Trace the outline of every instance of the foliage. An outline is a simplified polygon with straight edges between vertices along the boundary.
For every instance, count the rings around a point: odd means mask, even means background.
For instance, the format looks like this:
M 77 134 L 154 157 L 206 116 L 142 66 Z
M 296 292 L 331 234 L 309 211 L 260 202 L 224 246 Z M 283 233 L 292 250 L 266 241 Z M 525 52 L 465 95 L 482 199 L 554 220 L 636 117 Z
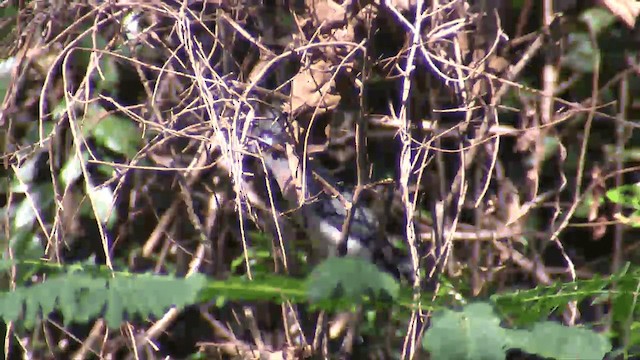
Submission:
M 400 286 L 392 276 L 382 271 L 368 261 L 360 258 L 351 257 L 341 258 L 333 257 L 324 261 L 312 270 L 308 282 L 308 298 L 313 303 L 319 304 L 324 303 L 329 305 L 344 302 L 350 306 L 361 303 L 365 297 L 374 299 L 387 299 L 391 300 L 397 298 Z
M 227 301 L 288 301 L 302 303 L 310 301 L 326 309 L 357 303 L 368 297 L 367 305 L 376 299 L 368 296 L 383 291 L 398 305 L 411 307 L 411 298 L 405 295 L 398 297 L 398 285 L 384 273 L 359 259 L 343 258 L 332 258 L 319 265 L 305 282 L 282 276 L 261 277 L 250 281 L 243 277 L 234 277 L 223 281 L 207 279 L 199 274 L 185 279 L 167 275 L 137 274 L 110 271 L 104 267 L 85 265 L 63 266 L 31 261 L 16 263 L 4 261 L 2 267 L 19 266 L 24 274 L 32 274 L 46 269 L 44 281 L 28 286 L 17 286 L 15 290 L 0 295 L 0 316 L 6 321 L 13 321 L 27 328 L 32 327 L 41 316 L 59 310 L 65 323 L 84 323 L 97 316 L 104 316 L 109 327 L 118 327 L 124 319 L 159 317 L 171 306 L 182 307 L 187 305 L 215 300 L 219 307 Z M 581 281 L 492 296 L 503 314 L 508 314 L 510 320 L 531 327 L 525 330 L 514 330 L 501 327 L 500 321 L 488 303 L 476 303 L 465 306 L 462 311 L 452 311 L 437 305 L 432 325 L 424 336 L 423 345 L 436 358 L 479 359 L 493 359 L 503 357 L 508 349 L 517 348 L 532 354 L 558 358 L 600 358 L 612 348 L 607 339 L 583 328 L 568 328 L 552 322 L 536 322 L 569 302 L 606 294 L 605 288 L 615 282 L 618 289 L 610 300 L 614 308 L 614 317 L 626 318 L 631 313 L 638 311 L 634 293 L 640 281 L 640 269 L 626 269 L 613 277 Z M 343 272 L 341 279 L 337 274 L 329 275 L 334 272 Z
M 603 336 L 585 329 L 572 327 L 566 327 L 553 322 L 544 322 L 536 323 L 530 330 L 520 330 L 508 329 L 500 326 L 500 320 L 495 314 L 491 306 L 485 303 L 475 303 L 465 306 L 462 311 L 442 310 L 435 314 L 432 319 L 432 324 L 425 334 L 423 340 L 423 345 L 435 359 L 484 359 L 488 360 L 504 358 L 508 349 L 520 349 L 531 354 L 560 359 L 601 359 L 611 348 L 609 341 Z
M 607 191 L 606 196 L 611 202 L 619 204 L 633 211 L 628 217 L 622 214 L 616 214 L 623 223 L 636 227 L 640 227 L 640 184 L 633 184 L 629 185 L 623 185 Z
M 19 321 L 26 327 L 32 327 L 37 319 L 54 311 L 60 311 L 66 323 L 78 322 L 83 323 L 97 316 L 104 316 L 109 326 L 119 327 L 123 319 L 139 316 L 143 318 L 160 316 L 169 306 L 182 307 L 200 302 L 215 301 L 220 307 L 227 301 L 287 301 L 300 303 L 310 301 L 321 307 L 332 308 L 339 304 L 352 304 L 381 289 L 378 281 L 383 278 L 393 295 L 398 293 L 398 284 L 387 274 L 361 259 L 350 259 L 334 258 L 327 261 L 317 267 L 325 276 L 317 276 L 318 271 L 314 271 L 306 282 L 284 276 L 266 275 L 250 280 L 245 277 L 234 277 L 224 280 L 207 280 L 201 273 L 184 279 L 168 275 L 144 274 L 135 274 L 124 271 L 111 271 L 103 266 L 79 265 L 63 266 L 37 261 L 26 261 L 15 263 L 4 260 L 0 265 L 5 269 L 13 265 L 19 267 L 25 281 L 39 271 L 46 271 L 43 281 L 28 286 L 19 284 L 14 291 L 4 292 L 0 297 L 0 316 L 6 321 Z M 354 283 L 353 271 L 337 285 L 325 272 L 341 272 L 346 270 L 358 270 L 358 274 L 367 274 Z M 343 287 L 346 291 L 338 293 L 331 286 Z
M 85 323 L 101 314 L 111 328 L 119 327 L 124 319 L 159 317 L 170 307 L 175 306 L 179 308 L 195 303 L 198 295 L 205 283 L 205 277 L 199 274 L 183 279 L 167 275 L 135 274 L 127 272 L 113 272 L 103 267 L 76 266 L 66 267 L 50 266 L 44 263 L 27 262 L 15 265 L 43 268 L 57 272 L 46 276 L 44 281 L 27 286 L 23 285 L 17 286 L 14 291 L 6 292 L 0 295 L 0 316 L 6 321 L 13 321 L 27 328 L 33 327 L 37 319 L 46 316 L 55 310 L 61 313 L 65 323 Z M 9 266 L 10 262 L 4 261 L 2 266 Z
M 139 333 L 171 307 L 187 308 L 182 317 L 160 324 L 170 341 L 149 335 L 157 355 L 173 341 L 186 349 L 195 344 L 216 344 L 215 352 L 231 358 L 282 347 L 281 339 L 298 354 L 313 337 L 314 355 L 335 356 L 333 343 L 354 340 L 361 353 L 380 351 L 392 359 L 407 351 L 418 299 L 430 325 L 421 341 L 432 358 L 503 358 L 508 348 L 556 358 L 601 358 L 611 343 L 588 327 L 602 328 L 625 357 L 640 348 L 640 270 L 636 265 L 640 213 L 638 104 L 637 35 L 633 29 L 640 8 L 623 0 L 597 2 L 547 2 L 513 1 L 503 8 L 489 9 L 475 1 L 425 3 L 424 11 L 405 1 L 348 3 L 331 0 L 289 2 L 132 2 L 3 2 L 0 6 L 0 210 L 0 318 L 13 323 L 5 337 L 6 357 L 69 358 L 72 347 L 50 345 L 71 343 L 89 349 L 94 334 L 66 326 L 74 322 L 89 325 L 101 316 L 112 329 L 127 321 Z M 436 272 L 421 294 L 366 260 L 350 257 L 317 259 L 301 208 L 323 197 L 291 196 L 256 160 L 263 156 L 250 150 L 252 121 L 271 117 L 271 110 L 285 118 L 295 141 L 274 145 L 292 167 L 299 161 L 337 179 L 323 190 L 346 207 L 368 207 L 379 221 L 378 240 L 399 253 L 418 255 L 421 274 Z M 333 328 L 335 314 L 347 310 L 356 336 L 332 337 L 324 344 L 314 332 L 324 320 Z M 107 331 L 98 334 L 105 357 L 126 351 L 127 332 Z M 564 317 L 570 303 L 579 309 L 578 326 L 569 328 L 547 321 Z M 331 188 L 331 184 L 354 190 L 352 198 Z M 179 343 L 182 328 L 199 333 Z M 46 336 L 45 354 L 36 353 L 43 332 Z M 65 328 L 55 328 L 46 319 L 63 319 Z M 273 304 L 282 304 L 282 318 L 272 315 Z M 283 358 L 283 354 L 250 354 L 254 357 Z M 290 335 L 292 322 L 304 334 Z M 198 321 L 215 330 L 199 332 Z M 200 312 L 197 321 L 188 316 L 191 310 Z M 114 264 L 116 271 L 92 264 Z M 207 357 L 201 348 L 188 351 Z
M 632 270 L 627 266 L 618 273 L 608 277 L 597 276 L 591 279 L 572 282 L 558 282 L 549 286 L 538 286 L 532 289 L 520 290 L 512 292 L 492 295 L 491 299 L 497 304 L 502 312 L 506 314 L 517 324 L 530 324 L 545 318 L 563 307 L 571 301 L 581 301 L 595 297 L 608 297 L 613 304 L 619 304 L 621 300 L 625 305 L 621 306 L 628 310 L 634 311 L 631 304 L 622 299 L 635 291 L 635 285 L 640 279 L 640 269 L 636 268 Z M 615 284 L 619 288 L 614 292 L 607 289 Z M 621 288 L 622 284 L 627 284 Z

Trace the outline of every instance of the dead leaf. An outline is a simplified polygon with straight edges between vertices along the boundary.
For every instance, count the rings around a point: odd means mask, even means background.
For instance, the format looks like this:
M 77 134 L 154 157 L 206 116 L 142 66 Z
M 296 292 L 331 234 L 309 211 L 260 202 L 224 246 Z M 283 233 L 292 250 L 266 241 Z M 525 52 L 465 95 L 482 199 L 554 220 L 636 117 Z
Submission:
M 601 5 L 609 9 L 612 13 L 624 22 L 629 28 L 634 28 L 636 19 L 640 13 L 640 1 L 630 0 L 601 0 Z
M 335 83 L 332 79 L 333 75 L 330 64 L 323 60 L 319 60 L 302 70 L 292 79 L 292 93 L 291 102 L 285 105 L 284 110 L 295 116 L 307 109 L 313 109 L 318 108 L 317 115 L 336 108 L 341 98 L 333 91 Z
M 589 207 L 588 218 L 589 221 L 593 221 L 598 217 L 599 199 L 603 198 L 605 194 L 605 186 L 604 181 L 602 178 L 602 172 L 599 166 L 596 165 L 591 171 L 592 180 L 595 185 L 591 192 L 591 196 L 593 200 Z
M 595 185 L 591 191 L 591 195 L 592 201 L 589 207 L 588 216 L 588 220 L 596 225 L 591 228 L 592 236 L 592 240 L 600 240 L 605 235 L 607 226 L 604 223 L 608 220 L 604 215 L 600 214 L 600 200 L 604 197 L 606 190 L 605 184 L 602 175 L 602 171 L 599 166 L 596 165 L 591 171 L 592 180 Z
M 601 215 L 594 221 L 594 225 L 596 225 L 591 228 L 592 235 L 592 239 L 593 241 L 597 241 L 602 239 L 606 233 L 607 226 L 605 224 L 608 220 L 605 216 Z
M 311 13 L 311 17 L 313 20 L 315 26 L 322 26 L 323 29 L 331 29 L 337 27 L 341 27 L 347 22 L 346 10 L 343 6 L 332 0 L 305 0 L 306 4 Z
M 400 11 L 408 11 L 416 6 L 417 2 L 416 0 L 389 0 L 388 4 L 393 7 Z M 380 5 L 381 1 L 374 1 L 375 5 Z

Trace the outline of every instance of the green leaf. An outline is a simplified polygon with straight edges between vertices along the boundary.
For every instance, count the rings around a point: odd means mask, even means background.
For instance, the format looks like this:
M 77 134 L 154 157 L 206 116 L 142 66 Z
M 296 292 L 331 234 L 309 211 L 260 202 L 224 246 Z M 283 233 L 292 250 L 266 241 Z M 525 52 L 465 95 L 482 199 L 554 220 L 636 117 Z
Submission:
M 206 282 L 204 275 L 197 274 L 188 278 L 178 278 L 166 275 L 134 274 L 123 272 L 112 272 L 105 268 L 93 267 L 81 267 L 73 271 L 73 266 L 57 267 L 68 272 L 49 276 L 41 283 L 30 286 L 18 286 L 15 291 L 0 293 L 0 316 L 6 321 L 18 321 L 27 328 L 32 327 L 39 318 L 57 310 L 61 312 L 65 323 L 78 322 L 85 322 L 89 319 L 98 316 L 103 312 L 108 325 L 112 327 L 118 327 L 126 316 L 159 316 L 170 307 L 181 307 L 195 303 Z M 52 269 L 56 267 L 40 263 L 39 266 L 47 266 Z
M 0 9 L 0 18 L 5 18 L 17 15 L 18 14 L 18 10 L 19 9 L 14 6 L 10 5 L 6 5 L 6 7 L 3 3 L 3 5 Z
M 114 115 L 109 115 L 104 118 L 93 128 L 92 135 L 98 144 L 107 148 L 115 152 L 131 158 L 137 153 L 141 141 L 141 137 L 138 127 L 130 120 Z
M 213 281 L 210 280 L 200 295 L 201 301 L 219 300 L 221 306 L 224 301 L 233 300 L 237 300 L 250 301 L 254 300 L 263 301 L 275 301 L 279 302 L 286 300 L 293 302 L 301 302 L 306 299 L 303 281 L 289 277 L 272 275 L 262 275 L 256 277 L 252 280 L 242 277 L 233 277 L 225 280 Z
M 528 353 L 546 357 L 561 359 L 600 359 L 611 350 L 611 345 L 607 338 L 588 329 L 573 327 L 566 327 L 553 322 L 536 323 L 532 330 L 508 329 L 500 326 L 500 321 L 489 304 L 483 303 L 466 305 L 463 310 L 459 312 L 448 310 L 440 311 L 434 315 L 431 326 L 426 332 L 423 338 L 423 345 L 430 353 L 433 359 L 488 359 L 504 359 L 508 349 L 520 349 Z
M 612 315 L 613 320 L 619 323 L 627 323 L 628 320 L 632 319 L 634 312 L 636 312 L 640 309 L 637 305 L 637 293 L 640 286 L 640 271 L 636 268 L 634 271 L 630 271 L 617 279 L 615 286 L 615 291 L 610 292 L 607 300 L 611 303 Z
M 199 292 L 204 286 L 206 281 L 204 275 L 198 274 L 184 279 L 171 276 L 163 276 L 147 274 L 128 277 L 117 276 L 109 280 L 105 298 L 107 308 L 105 314 L 105 318 L 110 327 L 116 327 L 120 325 L 125 314 L 147 316 L 152 315 L 158 317 L 164 313 L 169 307 L 175 306 L 179 308 L 195 303 Z
M 635 300 L 640 279 L 640 268 L 636 267 L 632 268 L 627 264 L 617 273 L 607 277 L 595 277 L 591 279 L 567 283 L 559 283 L 528 290 L 524 290 L 508 293 L 496 294 L 491 297 L 503 314 L 509 317 L 510 323 L 521 324 L 532 324 L 539 320 L 547 318 L 550 314 L 559 309 L 564 309 L 569 301 L 580 301 L 589 300 L 593 303 L 606 301 L 611 307 L 614 322 L 626 328 L 630 320 L 637 315 L 639 308 Z M 599 346 L 603 344 L 597 342 L 593 342 Z M 592 358 L 603 358 L 596 356 Z
M 13 225 L 14 229 L 18 229 L 27 228 L 33 225 L 36 221 L 37 217 L 36 210 L 41 211 L 48 208 L 54 201 L 53 185 L 49 183 L 45 183 L 37 186 L 30 186 L 28 191 L 29 191 L 30 198 L 25 197 L 18 206 L 13 217 Z
M 0 60 L 0 103 L 3 103 L 5 97 L 8 92 L 11 80 L 11 75 L 13 70 L 16 65 L 16 61 L 14 57 L 9 58 Z
M 74 182 L 79 179 L 82 174 L 82 161 L 87 162 L 89 158 L 89 154 L 85 151 L 81 154 L 82 160 L 77 156 L 72 156 L 66 161 L 61 170 L 60 177 L 61 182 L 64 187 L 68 186 Z
M 567 35 L 568 45 L 568 51 L 562 59 L 562 64 L 567 67 L 579 72 L 590 73 L 594 71 L 594 58 L 596 49 L 594 48 L 588 33 L 584 32 L 575 32 Z
M 436 313 L 433 317 L 431 326 L 426 332 L 423 338 L 423 345 L 430 353 L 432 359 L 460 359 L 489 360 L 504 359 L 506 354 L 506 329 L 499 327 L 500 321 L 495 315 L 491 306 L 485 303 L 468 304 L 460 313 L 446 309 Z
M 107 224 L 109 228 L 115 223 L 117 214 L 113 205 L 115 202 L 115 195 L 109 186 L 96 187 L 89 183 L 87 186 L 87 193 L 95 208 L 96 215 L 91 209 L 92 217 L 98 216 L 101 223 Z
M 32 156 L 26 160 L 20 165 L 15 173 L 15 176 L 12 180 L 11 191 L 15 192 L 26 193 L 29 189 L 29 185 L 34 182 L 37 170 L 37 165 L 40 158 L 39 156 Z
M 527 325 L 546 318 L 555 311 L 562 308 L 571 301 L 581 301 L 590 296 L 596 296 L 606 292 L 606 287 L 609 286 L 621 276 L 616 275 L 608 278 L 604 278 L 595 277 L 591 279 L 564 283 L 557 283 L 547 286 L 539 286 L 533 289 L 515 291 L 510 293 L 496 294 L 492 295 L 491 299 L 496 303 L 503 314 L 508 315 L 511 320 L 516 324 Z
M 392 276 L 378 269 L 375 265 L 364 259 L 357 257 L 331 257 L 316 267 L 309 276 L 307 284 L 307 291 L 310 302 L 328 304 L 338 305 L 342 303 L 355 304 L 360 303 L 368 297 L 375 299 L 381 298 L 394 299 L 399 295 L 399 284 Z
M 35 222 L 36 218 L 36 213 L 34 209 L 34 205 L 30 202 L 28 198 L 24 198 L 19 204 L 16 209 L 14 220 L 14 229 L 21 229 L 29 227 Z
M 586 24 L 594 34 L 598 34 L 612 25 L 616 21 L 616 17 L 609 11 L 601 7 L 595 7 L 585 10 L 580 16 L 580 20 Z
M 634 321 L 629 327 L 629 347 L 634 346 L 640 345 L 640 322 L 636 321 Z
M 606 194 L 607 198 L 612 202 L 637 209 L 640 209 L 640 185 L 636 184 L 631 184 L 627 185 L 623 185 L 607 191 Z
M 557 323 L 548 321 L 535 324 L 532 330 L 529 332 L 520 340 L 525 342 L 520 344 L 513 342 L 511 347 L 523 349 L 526 352 L 544 357 L 550 357 L 558 359 L 602 359 L 606 353 L 610 351 L 612 347 L 608 340 L 603 336 L 585 328 L 573 327 L 567 327 Z
M 42 245 L 42 239 L 29 228 L 24 228 L 20 229 L 16 229 L 13 233 L 9 242 L 9 246 L 13 251 L 13 256 L 25 259 L 38 259 L 44 256 L 44 249 Z
M 104 90 L 112 90 L 116 88 L 120 79 L 120 75 L 114 59 L 104 54 L 101 54 L 99 63 L 100 65 L 100 70 L 99 74 L 100 78 L 96 86 L 96 91 L 101 92 Z

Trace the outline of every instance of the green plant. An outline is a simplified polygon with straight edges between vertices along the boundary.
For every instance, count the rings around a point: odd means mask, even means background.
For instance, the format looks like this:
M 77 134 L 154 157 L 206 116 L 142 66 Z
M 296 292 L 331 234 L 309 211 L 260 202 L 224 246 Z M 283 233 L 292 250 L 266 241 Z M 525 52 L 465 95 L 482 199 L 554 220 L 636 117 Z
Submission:
M 584 328 L 568 327 L 552 322 L 537 322 L 529 329 L 510 329 L 500 326 L 501 319 L 497 317 L 490 305 L 486 303 L 475 303 L 466 306 L 460 311 L 442 310 L 433 316 L 431 327 L 426 332 L 423 339 L 423 345 L 430 353 L 434 359 L 466 359 L 487 360 L 504 358 L 508 349 L 520 349 L 528 353 L 546 357 L 551 357 L 559 359 L 600 359 L 611 350 L 611 345 L 607 338 Z
M 6 321 L 11 321 L 27 328 L 32 327 L 38 319 L 48 316 L 52 311 L 60 311 L 66 323 L 85 323 L 102 314 L 110 327 L 118 327 L 125 318 L 141 318 L 158 317 L 171 306 L 181 307 L 196 303 L 197 296 L 205 284 L 205 276 L 195 275 L 188 278 L 178 278 L 168 275 L 134 274 L 127 272 L 113 272 L 104 267 L 86 265 L 60 266 L 31 261 L 17 263 L 2 261 L 2 267 L 17 266 L 31 274 L 38 270 L 45 270 L 44 281 L 29 285 L 20 284 L 12 291 L 5 292 L 0 295 L 0 316 Z

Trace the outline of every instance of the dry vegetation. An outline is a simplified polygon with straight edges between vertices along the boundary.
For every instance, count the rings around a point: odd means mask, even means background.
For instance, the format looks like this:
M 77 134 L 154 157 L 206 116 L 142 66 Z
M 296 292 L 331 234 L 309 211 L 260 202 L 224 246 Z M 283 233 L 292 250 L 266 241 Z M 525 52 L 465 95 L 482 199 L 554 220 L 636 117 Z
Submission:
M 588 5 L 564 5 L 562 16 L 546 2 L 528 1 L 249 1 L 129 1 L 3 1 L 1 60 L 10 70 L 1 74 L 0 93 L 7 88 L 0 114 L 3 173 L 2 253 L 5 258 L 39 259 L 66 264 L 89 259 L 110 268 L 190 276 L 199 272 L 216 279 L 280 274 L 300 278 L 318 261 L 303 229 L 291 219 L 298 210 L 277 187 L 268 187 L 259 158 L 246 153 L 246 140 L 237 126 L 274 111 L 286 115 L 297 143 L 290 144 L 303 162 L 314 160 L 355 192 L 353 203 L 373 209 L 387 238 L 394 239 L 421 276 L 413 283 L 400 279 L 406 288 L 459 299 L 485 298 L 493 293 L 615 273 L 626 261 L 638 261 L 637 232 L 629 227 L 629 211 L 603 196 L 608 190 L 638 182 L 638 122 L 632 120 L 636 112 L 637 37 L 631 35 L 636 8 L 623 1 L 605 3 L 626 25 L 610 22 L 602 31 L 578 18 Z M 101 320 L 64 327 L 59 315 L 52 315 L 31 331 L 7 326 L 5 351 L 40 358 L 107 356 L 137 358 L 172 356 L 295 358 L 326 355 L 425 358 L 417 340 L 430 313 L 424 299 L 414 311 L 378 311 L 376 320 L 323 313 L 288 303 L 232 302 L 170 310 L 160 319 L 132 319 L 117 331 L 109 331 Z M 597 322 L 602 330 L 609 327 L 605 306 L 570 303 L 555 314 L 567 325 Z M 27 207 L 26 226 L 15 226 L 22 207 Z M 15 274 L 3 280 L 3 286 L 16 285 Z M 596 48 L 597 35 L 613 42 Z M 575 51 L 576 46 L 591 46 L 591 50 Z

